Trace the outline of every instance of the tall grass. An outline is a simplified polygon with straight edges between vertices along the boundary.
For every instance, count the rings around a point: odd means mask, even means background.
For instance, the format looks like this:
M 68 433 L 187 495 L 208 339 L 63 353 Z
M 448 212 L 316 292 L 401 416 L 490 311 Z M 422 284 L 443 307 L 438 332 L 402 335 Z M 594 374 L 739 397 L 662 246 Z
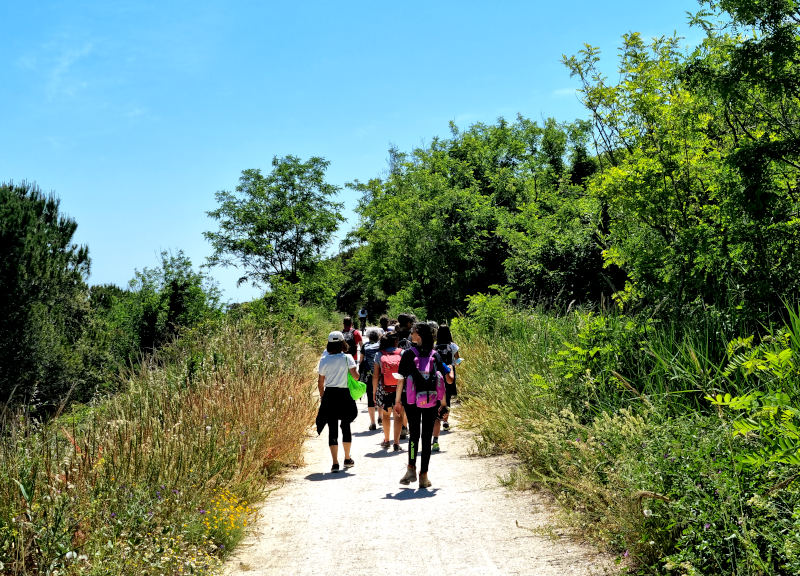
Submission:
M 613 313 L 579 310 L 556 312 L 533 309 L 517 310 L 499 297 L 473 301 L 468 316 L 454 321 L 454 335 L 462 349 L 459 391 L 463 400 L 462 417 L 478 431 L 480 449 L 517 453 L 523 465 L 521 482 L 548 490 L 561 505 L 563 523 L 625 560 L 630 569 L 644 573 L 703 574 L 788 574 L 800 571 L 800 491 L 790 482 L 795 471 L 791 466 L 743 467 L 737 458 L 758 443 L 758 438 L 732 437 L 731 416 L 704 398 L 719 393 L 742 394 L 764 384 L 756 378 L 725 370 L 731 361 L 730 335 L 713 316 L 679 319 L 671 324 Z M 783 382 L 795 399 L 800 391 L 795 373 L 791 382 Z
M 229 324 L 210 330 L 198 330 L 160 351 L 130 375 L 126 391 L 45 423 L 29 420 L 23 411 L 15 417 L 0 445 L 0 560 L 4 574 L 214 574 L 226 552 L 243 536 L 244 529 L 257 513 L 249 503 L 260 497 L 269 478 L 282 467 L 299 463 L 303 439 L 315 413 L 311 374 L 313 357 L 307 341 L 290 330 L 263 330 L 248 324 Z

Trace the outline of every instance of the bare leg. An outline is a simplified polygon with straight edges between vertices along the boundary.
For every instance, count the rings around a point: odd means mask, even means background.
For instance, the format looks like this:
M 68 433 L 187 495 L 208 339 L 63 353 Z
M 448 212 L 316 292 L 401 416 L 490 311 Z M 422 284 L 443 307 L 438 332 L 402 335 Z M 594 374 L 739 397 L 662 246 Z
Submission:
M 437 419 L 435 423 L 433 433 L 433 437 L 439 438 L 441 426 L 441 421 Z
M 375 424 L 375 410 L 377 410 L 373 407 L 369 407 L 368 409 L 370 418 L 371 424 Z
M 389 412 L 382 410 L 382 423 L 384 434 L 384 441 L 389 441 L 390 433 L 391 421 Z
M 345 457 L 346 460 L 350 459 L 350 455 L 351 443 L 349 442 L 343 442 Z
M 337 445 L 333 445 L 329 446 L 332 457 L 333 464 L 338 464 L 338 443 Z M 349 452 L 349 444 L 346 444 L 347 449 L 346 447 L 347 452 Z

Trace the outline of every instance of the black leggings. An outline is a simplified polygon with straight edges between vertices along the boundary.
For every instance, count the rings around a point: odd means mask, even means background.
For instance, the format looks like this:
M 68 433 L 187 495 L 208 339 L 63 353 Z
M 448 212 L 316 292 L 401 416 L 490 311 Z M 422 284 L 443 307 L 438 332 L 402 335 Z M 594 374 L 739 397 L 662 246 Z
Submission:
M 336 418 L 332 418 L 327 423 L 329 431 L 329 446 L 334 446 L 338 444 L 338 433 L 337 426 L 340 421 Z M 343 443 L 352 443 L 352 438 L 350 426 L 351 423 L 344 420 L 342 420 L 340 425 L 342 430 L 342 439 Z
M 434 426 L 437 416 L 439 405 L 437 404 L 429 408 L 419 408 L 415 405 L 406 405 L 405 408 L 408 419 L 409 431 L 409 457 L 408 464 L 415 467 L 417 454 L 421 443 L 422 462 L 421 463 L 420 473 L 423 474 L 427 473 L 431 454 L 431 445 Z
M 347 408 L 348 404 L 353 405 L 348 388 L 332 388 L 325 388 L 325 398 L 329 400 L 331 404 L 327 417 L 327 424 L 329 432 L 329 446 L 333 446 L 338 444 L 338 428 L 340 420 L 339 416 L 347 414 Z M 352 442 L 351 427 L 351 420 L 341 420 L 342 437 L 343 443 L 348 443 Z
M 370 372 L 367 384 L 367 392 L 366 392 L 368 399 L 368 408 L 375 408 L 375 402 L 373 398 L 373 384 L 372 375 Z

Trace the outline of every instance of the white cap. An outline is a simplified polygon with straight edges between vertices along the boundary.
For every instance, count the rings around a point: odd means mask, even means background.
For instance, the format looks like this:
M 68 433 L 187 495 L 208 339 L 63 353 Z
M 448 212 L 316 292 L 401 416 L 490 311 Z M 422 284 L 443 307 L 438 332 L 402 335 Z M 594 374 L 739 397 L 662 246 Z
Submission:
M 344 340 L 344 336 L 342 332 L 340 331 L 334 331 L 329 334 L 328 339 L 328 343 L 335 342 L 343 342 Z

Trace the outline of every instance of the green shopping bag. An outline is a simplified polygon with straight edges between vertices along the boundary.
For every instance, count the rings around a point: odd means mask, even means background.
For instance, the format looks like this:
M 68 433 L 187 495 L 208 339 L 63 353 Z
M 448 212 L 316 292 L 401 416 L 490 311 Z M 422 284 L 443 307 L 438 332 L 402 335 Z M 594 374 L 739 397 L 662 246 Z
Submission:
M 367 385 L 354 378 L 349 371 L 349 363 L 347 358 L 345 354 L 345 360 L 347 372 L 347 382 L 349 391 L 352 398 L 356 401 L 358 400 L 366 393 Z

